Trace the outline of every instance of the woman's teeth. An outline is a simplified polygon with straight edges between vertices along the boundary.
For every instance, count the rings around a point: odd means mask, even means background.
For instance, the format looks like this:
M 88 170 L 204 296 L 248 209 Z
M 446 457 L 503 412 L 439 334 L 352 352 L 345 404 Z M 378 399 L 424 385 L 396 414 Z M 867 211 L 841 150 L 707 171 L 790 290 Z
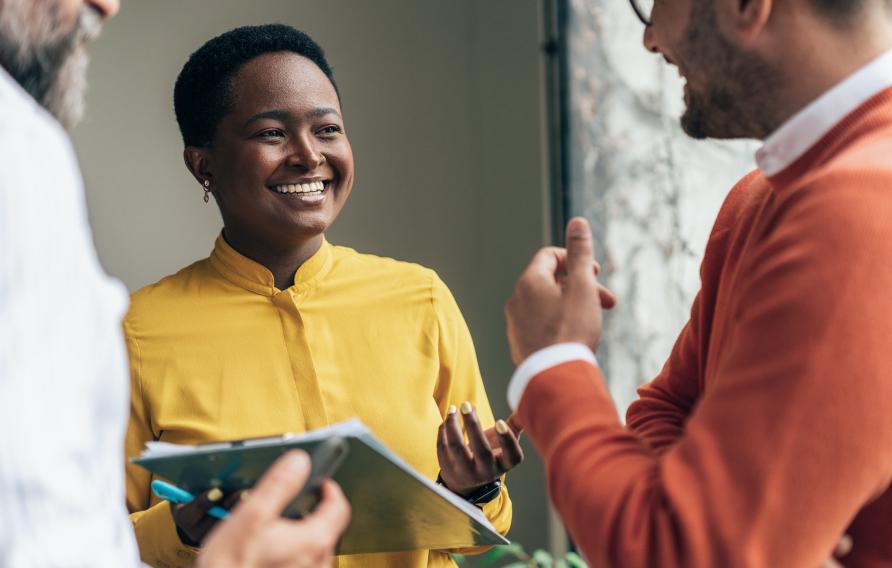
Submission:
M 274 186 L 271 188 L 275 191 L 281 193 L 312 193 L 324 191 L 324 183 L 321 181 L 314 181 L 314 182 L 299 184 L 289 184 Z

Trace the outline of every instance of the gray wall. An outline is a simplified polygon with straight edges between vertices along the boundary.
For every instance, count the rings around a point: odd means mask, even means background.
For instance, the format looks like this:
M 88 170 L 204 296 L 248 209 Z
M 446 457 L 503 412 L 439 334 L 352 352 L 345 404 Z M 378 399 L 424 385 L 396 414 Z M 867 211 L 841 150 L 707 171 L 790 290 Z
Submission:
M 515 277 L 545 237 L 544 214 L 541 74 L 539 48 L 539 6 L 537 0 L 334 0 L 245 2 L 241 0 L 125 0 L 122 11 L 93 47 L 88 116 L 73 136 L 84 170 L 96 244 L 106 269 L 134 290 L 207 255 L 221 226 L 214 203 L 203 205 L 201 190 L 182 165 L 181 144 L 172 112 L 171 95 L 174 80 L 187 55 L 212 36 L 238 25 L 281 21 L 306 30 L 326 49 L 342 91 L 346 124 L 356 155 L 357 179 L 351 199 L 328 238 L 363 251 L 419 262 L 437 270 L 456 295 L 473 333 L 496 415 L 506 415 L 505 386 L 512 370 L 504 335 L 503 303 L 512 290 Z M 509 478 L 516 510 L 512 537 L 530 548 L 546 546 L 547 516 L 541 464 L 528 447 L 528 461 Z

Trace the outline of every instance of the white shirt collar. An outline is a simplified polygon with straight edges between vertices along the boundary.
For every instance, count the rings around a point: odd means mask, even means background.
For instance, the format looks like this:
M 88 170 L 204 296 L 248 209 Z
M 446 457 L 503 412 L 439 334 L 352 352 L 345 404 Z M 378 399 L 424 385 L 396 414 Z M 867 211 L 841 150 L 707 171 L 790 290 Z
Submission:
M 7 113 L 6 117 L 14 116 L 20 119 L 23 114 L 29 117 L 34 114 L 39 115 L 40 120 L 50 119 L 61 132 L 61 127 L 53 117 L 8 73 L 6 69 L 0 66 L 0 111 Z M 0 120 L 0 127 L 10 126 Z
M 759 168 L 766 176 L 773 176 L 784 170 L 808 150 L 845 117 L 877 93 L 892 86 L 892 49 L 881 55 L 823 94 L 789 119 L 765 140 L 764 144 L 756 153 L 756 161 Z

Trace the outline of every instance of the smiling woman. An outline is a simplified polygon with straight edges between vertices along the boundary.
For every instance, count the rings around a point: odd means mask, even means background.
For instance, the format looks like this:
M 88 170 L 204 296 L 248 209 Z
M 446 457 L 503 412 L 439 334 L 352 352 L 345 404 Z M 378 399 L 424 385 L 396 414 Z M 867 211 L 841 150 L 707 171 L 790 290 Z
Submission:
M 175 107 L 185 145 L 185 165 L 220 208 L 224 225 L 211 256 L 135 293 L 125 326 L 133 378 L 126 456 L 138 455 L 148 440 L 195 443 L 309 430 L 352 417 L 360 417 L 383 442 L 419 471 L 482 507 L 496 528 L 505 534 L 511 522 L 511 504 L 500 478 L 523 457 L 511 428 L 492 429 L 493 418 L 483 385 L 469 331 L 450 292 L 433 271 L 420 266 L 365 254 L 327 243 L 324 235 L 345 205 L 354 183 L 354 165 L 335 82 L 321 49 L 307 35 L 284 25 L 239 28 L 209 41 L 192 56 L 181 73 L 175 89 Z M 149 473 L 127 465 L 127 499 L 143 561 L 156 566 L 192 566 L 198 546 L 213 525 L 213 518 L 197 518 L 188 505 L 173 509 L 151 495 Z M 338 566 L 451 566 L 447 551 L 415 551 L 338 558 Z M 216 489 L 205 496 L 226 506 L 232 501 Z M 465 442 L 457 411 L 459 406 L 469 442 Z
M 325 232 L 337 216 L 351 192 L 354 171 L 352 149 L 345 133 L 337 88 L 321 49 L 307 36 L 284 26 L 241 28 L 212 40 L 196 53 L 185 66 L 175 87 L 175 106 L 186 146 L 184 156 L 191 173 L 216 199 L 224 221 L 226 241 L 244 255 L 271 269 L 278 289 L 287 289 L 295 270 L 319 248 Z

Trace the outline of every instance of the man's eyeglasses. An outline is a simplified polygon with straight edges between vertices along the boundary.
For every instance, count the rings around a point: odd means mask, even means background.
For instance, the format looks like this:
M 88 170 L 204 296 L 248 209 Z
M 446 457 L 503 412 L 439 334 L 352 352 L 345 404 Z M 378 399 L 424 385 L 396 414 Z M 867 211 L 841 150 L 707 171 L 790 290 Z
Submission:
M 652 24 L 651 16 L 654 4 L 654 0 L 630 0 L 633 9 L 638 17 L 646 27 Z

